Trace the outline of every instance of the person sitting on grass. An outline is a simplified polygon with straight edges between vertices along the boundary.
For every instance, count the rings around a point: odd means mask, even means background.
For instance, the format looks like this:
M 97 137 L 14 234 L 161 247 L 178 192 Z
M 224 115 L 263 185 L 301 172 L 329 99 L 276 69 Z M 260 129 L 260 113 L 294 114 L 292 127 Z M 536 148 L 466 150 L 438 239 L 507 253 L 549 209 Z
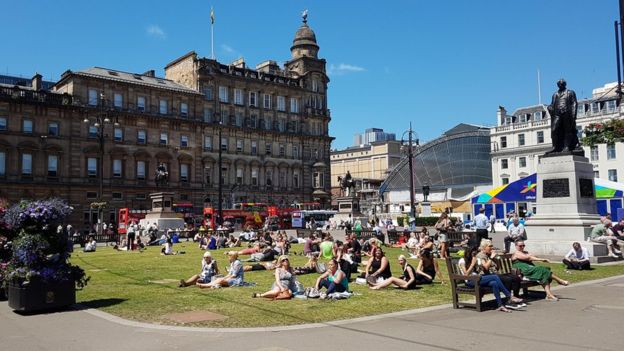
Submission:
M 329 260 L 333 258 L 333 251 L 334 245 L 333 240 L 330 234 L 326 233 L 327 234 L 323 234 L 324 238 L 320 245 L 320 247 L 321 257 L 326 260 Z
M 89 236 L 88 241 L 85 243 L 84 252 L 95 252 L 96 250 L 97 243 L 93 236 Z
M 242 262 L 238 258 L 238 253 L 235 251 L 228 251 L 227 254 L 230 263 L 230 267 L 227 275 L 223 277 L 215 279 L 209 283 L 196 283 L 201 288 L 210 288 L 229 287 L 240 286 L 244 285 L 244 270 Z
M 417 285 L 432 284 L 437 274 L 440 278 L 441 284 L 443 282 L 439 273 L 439 268 L 437 262 L 434 260 L 433 255 L 431 250 L 422 250 L 420 254 L 420 260 L 418 264 L 416 269 L 416 273 L 415 277 Z
M 319 255 L 318 254 L 320 251 L 319 245 L 322 241 L 318 239 L 314 233 L 312 233 L 309 237 L 305 239 L 304 247 L 304 251 L 303 252 L 305 256 L 310 257 L 315 254 Z
M 293 270 L 294 274 L 299 275 L 314 273 L 318 273 L 318 253 L 311 255 L 305 265 L 300 267 L 295 267 Z
M 373 257 L 368 260 L 365 271 L 364 277 L 368 281 L 377 283 L 384 280 L 389 279 L 392 275 L 390 267 L 389 260 L 385 256 L 381 248 L 377 247 L 373 253 Z
M 171 238 L 167 238 L 164 246 L 161 250 L 161 254 L 164 255 L 174 255 L 177 253 L 173 251 L 173 242 Z
M 271 270 L 275 270 L 277 267 L 277 260 L 272 260 L 274 261 L 266 262 L 260 262 L 252 264 L 244 265 L 242 269 L 246 272 L 251 271 Z
M 408 264 L 405 256 L 401 254 L 398 258 L 399 263 L 402 268 L 403 273 L 401 277 L 391 277 L 379 283 L 370 286 L 371 289 L 376 290 L 384 288 L 393 285 L 397 286 L 399 288 L 408 290 L 416 288 L 416 275 L 415 270 L 412 266 Z
M 410 237 L 407 242 L 405 246 L 406 249 L 409 255 L 413 258 L 417 258 L 417 255 L 419 240 L 417 237 L 415 232 L 410 232 Z
M 578 270 L 591 270 L 590 266 L 589 253 L 587 249 L 582 247 L 579 242 L 574 242 L 571 250 L 564 256 L 563 262 L 566 266 L 567 269 Z
M 491 240 L 485 239 L 480 242 L 480 247 L 477 254 L 477 248 L 472 248 L 465 251 L 464 257 L 465 263 L 461 269 L 465 275 L 470 275 L 475 272 L 480 275 L 479 285 L 485 287 L 489 287 L 496 298 L 498 310 L 504 312 L 511 312 L 509 308 L 515 309 L 517 307 L 510 305 L 504 305 L 501 296 L 501 292 L 507 297 L 510 303 L 523 303 L 522 299 L 512 296 L 511 292 L 507 289 L 500 278 L 497 274 L 497 265 L 495 260 L 497 253 L 493 250 L 493 246 Z M 472 287 L 472 281 L 467 281 L 466 284 Z
M 283 255 L 278 258 L 278 266 L 275 270 L 275 281 L 272 286 L 271 290 L 264 293 L 253 293 L 252 297 L 276 298 L 279 294 L 288 294 L 291 296 L 299 291 L 297 284 L 297 279 L 290 265 L 288 256 Z
M 525 246 L 524 241 L 520 240 L 515 242 L 515 246 L 516 250 L 512 256 L 512 266 L 520 270 L 525 279 L 539 282 L 543 287 L 546 293 L 546 300 L 553 301 L 558 301 L 558 298 L 551 292 L 551 281 L 555 280 L 561 285 L 568 286 L 569 282 L 561 279 L 551 272 L 550 267 L 540 266 L 535 266 L 533 262 L 542 262 L 549 263 L 549 260 L 537 257 L 530 254 L 524 250 Z
M 225 247 L 231 248 L 235 247 L 239 247 L 241 246 L 241 242 L 239 238 L 235 238 L 234 235 L 230 234 L 225 244 L 226 245 Z
M 348 289 L 348 281 L 345 274 L 339 268 L 338 264 L 336 260 L 332 258 L 327 264 L 327 271 L 319 276 L 316 282 L 315 287 L 317 290 L 323 288 L 327 288 L 326 295 L 321 295 L 321 297 L 331 294 L 335 292 L 346 292 Z
M 213 259 L 211 253 L 207 251 L 203 254 L 203 258 L 201 264 L 201 270 L 199 274 L 196 274 L 186 280 L 182 279 L 180 282 L 179 287 L 185 287 L 199 283 L 200 284 L 205 284 L 210 283 L 213 277 L 220 273 L 218 268 L 217 261 Z

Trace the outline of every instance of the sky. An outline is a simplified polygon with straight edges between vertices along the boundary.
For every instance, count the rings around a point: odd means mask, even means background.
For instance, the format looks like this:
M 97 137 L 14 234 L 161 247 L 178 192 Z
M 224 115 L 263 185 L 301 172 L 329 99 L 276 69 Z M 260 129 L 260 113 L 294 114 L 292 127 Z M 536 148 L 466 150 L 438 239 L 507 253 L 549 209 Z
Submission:
M 170 1 L 145 0 L 69 1 L 0 0 L 3 13 L 0 28 L 4 34 L 0 51 L 0 73 L 28 77 L 39 71 L 46 80 L 57 80 L 63 72 L 97 66 L 138 73 L 153 69 L 163 77 L 165 64 L 192 50 L 202 56 L 211 57 L 210 8 L 215 10 L 214 44 L 216 59 L 226 64 L 242 56 L 249 67 L 271 58 L 281 64 L 290 59 L 290 47 L 296 31 L 301 24 L 301 11 L 308 9 L 308 23 L 316 34 L 320 57 L 326 59 L 329 78 L 328 105 L 331 111 L 330 135 L 335 138 L 331 148 L 340 150 L 353 144 L 353 135 L 373 127 L 396 133 L 399 140 L 411 123 L 422 142 L 431 140 L 461 122 L 489 126 L 495 125 L 498 106 L 504 106 L 509 111 L 539 103 L 537 71 L 541 78 L 541 101 L 548 103 L 558 79 L 563 77 L 579 97 L 590 97 L 592 89 L 617 80 L 613 23 L 618 17 L 618 0 L 533 0 L 513 1 L 491 0 L 388 0 L 382 1 L 354 0 Z

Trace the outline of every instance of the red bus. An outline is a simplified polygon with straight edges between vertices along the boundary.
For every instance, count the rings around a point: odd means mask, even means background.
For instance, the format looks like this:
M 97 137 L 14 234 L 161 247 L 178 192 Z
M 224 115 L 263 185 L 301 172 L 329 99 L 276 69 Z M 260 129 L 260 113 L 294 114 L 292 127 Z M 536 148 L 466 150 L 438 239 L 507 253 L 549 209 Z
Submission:
M 265 219 L 269 214 L 269 207 L 263 203 L 238 203 L 234 205 L 234 209 L 223 209 L 223 217 L 224 221 L 228 221 L 235 227 L 241 229 L 251 225 L 257 228 L 262 227 Z M 203 208 L 203 223 L 211 228 L 216 228 L 217 226 L 216 219 L 218 210 L 212 207 Z
M 195 219 L 202 215 L 201 208 L 195 208 L 192 203 L 174 203 L 172 206 L 172 210 L 181 218 L 188 224 L 195 224 Z
M 147 210 L 131 210 L 127 208 L 120 208 L 118 214 L 118 234 L 126 234 L 128 226 L 134 222 L 138 224 L 141 219 L 145 218 L 146 214 L 147 214 Z

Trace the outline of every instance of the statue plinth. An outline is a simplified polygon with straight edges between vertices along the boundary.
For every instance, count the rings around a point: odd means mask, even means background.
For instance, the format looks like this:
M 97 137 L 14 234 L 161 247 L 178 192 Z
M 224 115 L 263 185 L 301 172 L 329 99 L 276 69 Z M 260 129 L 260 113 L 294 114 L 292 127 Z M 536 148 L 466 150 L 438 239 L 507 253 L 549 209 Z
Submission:
M 536 197 L 537 213 L 526 222 L 528 239 L 525 244 L 528 251 L 537 255 L 550 255 L 563 256 L 569 251 L 575 241 L 587 248 L 592 256 L 601 256 L 607 253 L 605 245 L 586 242 L 591 232 L 591 227 L 599 222 L 599 216 L 596 212 L 596 203 L 594 189 L 594 180 L 593 167 L 587 158 L 571 154 L 563 154 L 560 153 L 541 158 L 537 167 L 537 188 L 538 192 Z
M 173 200 L 175 193 L 171 192 L 150 193 L 150 197 L 152 202 L 152 208 L 140 222 L 141 225 L 147 228 L 151 223 L 156 223 L 160 231 L 164 231 L 171 229 L 183 228 L 185 224 L 184 220 L 180 218 L 178 214 L 173 211 Z

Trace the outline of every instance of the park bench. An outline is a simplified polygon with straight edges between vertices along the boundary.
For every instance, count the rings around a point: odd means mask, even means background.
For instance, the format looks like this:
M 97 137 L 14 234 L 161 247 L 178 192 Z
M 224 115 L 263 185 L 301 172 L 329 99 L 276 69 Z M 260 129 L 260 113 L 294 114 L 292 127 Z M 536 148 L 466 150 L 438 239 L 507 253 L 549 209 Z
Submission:
M 296 232 L 297 238 L 306 238 L 310 237 L 311 234 L 315 233 L 315 231 L 311 229 L 296 229 Z
M 453 308 L 467 307 L 474 308 L 479 312 L 483 311 L 483 296 L 492 292 L 490 288 L 479 286 L 480 275 L 473 275 L 467 276 L 462 274 L 458 263 L 459 259 L 448 257 L 446 261 L 451 287 L 453 304 Z M 499 273 L 503 274 L 512 272 L 512 263 L 510 254 L 501 255 L 497 260 L 498 269 Z M 530 281 L 522 280 L 521 287 L 526 298 L 529 292 L 527 288 L 541 285 L 535 281 Z M 470 302 L 460 301 L 460 295 L 470 295 L 475 297 L 475 303 Z M 466 281 L 472 281 L 474 287 L 471 287 L 466 284 Z
M 75 240 L 74 244 L 79 244 L 83 247 L 86 242 L 91 235 L 97 243 L 117 243 L 119 236 L 114 233 L 108 234 L 104 233 L 100 234 L 94 233 L 90 234 L 86 233 L 81 233 L 77 238 L 77 243 Z M 76 240 L 76 236 L 74 236 L 73 239 Z
M 346 235 L 348 236 L 354 233 L 356 234 L 356 238 L 359 240 L 360 239 L 368 240 L 372 238 L 376 238 L 376 232 L 372 230 L 362 230 L 358 232 L 354 230 L 346 230 Z
M 387 232 L 388 244 L 391 245 L 392 245 L 398 242 L 400 237 L 403 233 L 395 230 L 388 230 Z M 409 239 L 409 234 L 408 236 L 405 240 Z

